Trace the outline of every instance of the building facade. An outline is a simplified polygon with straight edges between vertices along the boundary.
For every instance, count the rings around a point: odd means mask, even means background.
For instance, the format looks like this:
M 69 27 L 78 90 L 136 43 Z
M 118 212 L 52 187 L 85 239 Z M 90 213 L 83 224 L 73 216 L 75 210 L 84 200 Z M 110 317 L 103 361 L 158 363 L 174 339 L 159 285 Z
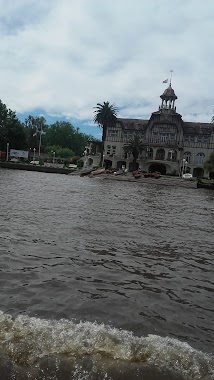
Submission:
M 115 127 L 108 128 L 104 148 L 104 157 L 103 162 L 106 167 L 120 168 L 123 164 L 131 172 L 133 168 L 133 156 L 125 154 L 123 146 L 135 136 L 138 135 L 145 146 L 145 148 L 139 156 L 137 161 L 140 168 L 144 171 L 159 171 L 163 174 L 173 174 L 178 175 L 183 172 L 189 172 L 195 177 L 208 176 L 208 173 L 204 173 L 203 164 L 208 158 L 211 152 L 214 151 L 214 125 L 210 123 L 190 122 L 183 121 L 181 115 L 177 113 L 175 104 L 177 97 L 170 84 L 169 86 L 160 97 L 161 101 L 158 111 L 152 113 L 149 120 L 119 118 Z M 99 164 L 98 154 L 92 156 L 95 165 Z M 88 155 L 90 156 L 92 146 L 88 148 Z

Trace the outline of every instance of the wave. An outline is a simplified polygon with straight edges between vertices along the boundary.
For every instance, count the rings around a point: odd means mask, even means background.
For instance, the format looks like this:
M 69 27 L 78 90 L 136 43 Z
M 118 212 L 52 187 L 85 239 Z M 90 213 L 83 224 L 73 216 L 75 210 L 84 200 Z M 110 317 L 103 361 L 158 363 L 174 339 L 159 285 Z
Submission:
M 143 379 L 162 380 L 160 379 L 210 380 L 214 379 L 214 357 L 210 355 L 194 349 L 188 344 L 172 338 L 149 335 L 145 337 L 136 337 L 130 332 L 102 324 L 87 322 L 76 323 L 71 320 L 47 320 L 21 315 L 15 318 L 11 315 L 0 312 L 0 373 L 3 380 L 18 379 L 63 379 L 67 380 L 72 379 L 78 380 L 107 379 Z

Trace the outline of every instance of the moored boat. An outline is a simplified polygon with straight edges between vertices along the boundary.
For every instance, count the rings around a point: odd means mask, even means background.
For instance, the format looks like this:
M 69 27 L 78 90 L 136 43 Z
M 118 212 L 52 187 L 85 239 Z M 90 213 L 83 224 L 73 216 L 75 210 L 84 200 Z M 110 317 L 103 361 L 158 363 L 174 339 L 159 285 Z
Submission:
M 80 173 L 81 178 L 83 176 L 85 176 L 91 174 L 93 169 L 84 169 L 86 170 L 82 170 Z
M 120 175 L 124 174 L 124 170 L 122 169 L 120 169 L 116 171 L 115 170 L 114 175 L 118 176 L 116 175 Z
M 105 168 L 99 168 L 95 170 L 93 170 L 91 174 L 94 175 L 98 175 L 104 173 L 105 173 Z
M 136 170 L 132 172 L 133 176 L 137 179 L 141 177 L 142 175 L 142 171 L 140 170 Z

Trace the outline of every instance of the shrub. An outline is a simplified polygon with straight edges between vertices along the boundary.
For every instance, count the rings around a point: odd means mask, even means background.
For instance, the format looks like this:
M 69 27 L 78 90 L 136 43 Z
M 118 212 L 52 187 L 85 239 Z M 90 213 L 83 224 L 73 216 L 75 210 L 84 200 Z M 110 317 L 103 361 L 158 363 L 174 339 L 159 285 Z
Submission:
M 70 161 L 72 164 L 77 164 L 77 162 L 82 158 L 79 156 L 73 156 Z
M 79 159 L 76 163 L 78 167 L 78 168 L 82 168 L 84 164 L 83 160 L 81 159 Z

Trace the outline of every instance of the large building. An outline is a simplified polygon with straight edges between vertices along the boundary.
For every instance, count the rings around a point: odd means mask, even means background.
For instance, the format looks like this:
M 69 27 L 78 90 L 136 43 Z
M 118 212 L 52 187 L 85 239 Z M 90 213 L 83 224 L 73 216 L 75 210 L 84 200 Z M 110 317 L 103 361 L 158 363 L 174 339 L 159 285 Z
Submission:
M 159 171 L 163 174 L 179 174 L 183 171 L 191 173 L 195 177 L 206 175 L 209 173 L 204 173 L 203 164 L 210 154 L 214 149 L 214 125 L 210 123 L 190 122 L 183 121 L 181 115 L 177 113 L 175 104 L 177 97 L 170 84 L 169 86 L 160 97 L 161 101 L 158 111 L 153 112 L 149 120 L 135 119 L 127 119 L 119 118 L 115 127 L 108 128 L 104 149 L 104 158 L 103 163 L 109 167 L 120 168 L 123 164 L 130 172 L 133 167 L 133 157 L 124 153 L 123 146 L 136 135 L 140 137 L 145 146 L 145 148 L 137 161 L 142 170 L 149 171 Z M 94 160 L 94 165 L 98 164 L 98 151 L 94 151 L 93 155 L 91 155 L 92 143 L 87 152 L 90 157 Z

